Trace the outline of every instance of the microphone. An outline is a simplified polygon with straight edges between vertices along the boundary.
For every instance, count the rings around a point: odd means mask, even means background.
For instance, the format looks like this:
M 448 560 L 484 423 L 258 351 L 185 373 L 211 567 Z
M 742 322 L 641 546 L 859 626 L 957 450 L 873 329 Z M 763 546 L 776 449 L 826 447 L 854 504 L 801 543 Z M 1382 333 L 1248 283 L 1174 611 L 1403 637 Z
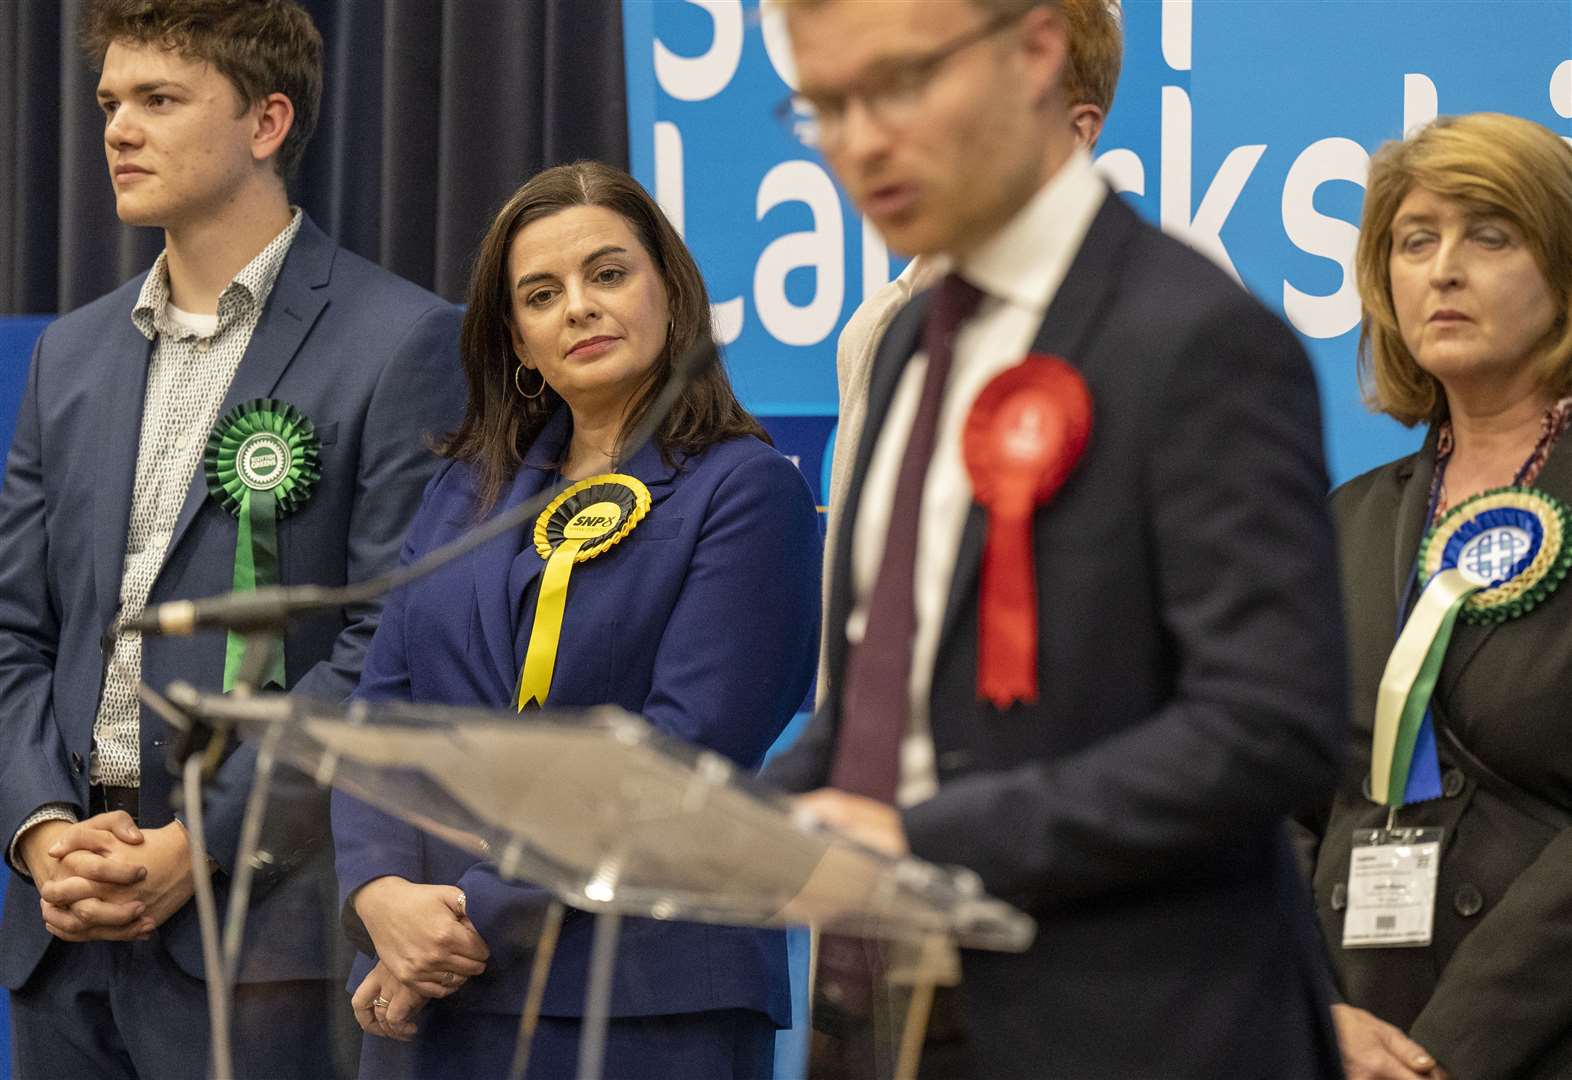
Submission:
M 428 553 L 418 561 L 365 581 L 344 586 L 271 586 L 251 591 L 232 592 L 203 599 L 171 601 L 146 608 L 141 614 L 124 622 L 117 632 L 185 636 L 204 629 L 222 629 L 246 632 L 275 629 L 285 624 L 293 615 L 366 603 L 432 572 L 497 537 L 529 522 L 574 481 L 564 480 L 483 525 Z M 720 358 L 713 340 L 707 336 L 676 359 L 665 385 L 642 420 L 629 434 L 615 468 L 620 469 L 648 443 L 692 380 Z
M 199 600 L 182 600 L 163 603 L 146 609 L 138 616 L 123 623 L 119 632 L 177 636 L 190 635 L 199 629 L 222 628 L 245 632 L 275 628 L 294 614 L 322 608 L 344 606 L 338 589 L 320 586 L 267 587 L 248 592 L 233 592 Z

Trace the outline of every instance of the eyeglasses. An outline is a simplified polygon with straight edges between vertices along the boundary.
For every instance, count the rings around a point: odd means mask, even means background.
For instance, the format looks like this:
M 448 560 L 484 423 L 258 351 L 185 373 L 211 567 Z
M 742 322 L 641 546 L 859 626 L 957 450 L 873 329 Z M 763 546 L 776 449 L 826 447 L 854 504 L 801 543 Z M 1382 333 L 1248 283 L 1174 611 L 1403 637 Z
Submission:
M 776 106 L 773 113 L 788 131 L 805 145 L 822 149 L 833 148 L 844 135 L 847 114 L 853 101 L 860 101 L 869 119 L 887 130 L 897 130 L 912 124 L 927 88 L 945 63 L 969 47 L 990 37 L 1022 17 L 1018 12 L 997 15 L 945 45 L 923 55 L 883 62 L 869 75 L 844 90 L 792 94 Z

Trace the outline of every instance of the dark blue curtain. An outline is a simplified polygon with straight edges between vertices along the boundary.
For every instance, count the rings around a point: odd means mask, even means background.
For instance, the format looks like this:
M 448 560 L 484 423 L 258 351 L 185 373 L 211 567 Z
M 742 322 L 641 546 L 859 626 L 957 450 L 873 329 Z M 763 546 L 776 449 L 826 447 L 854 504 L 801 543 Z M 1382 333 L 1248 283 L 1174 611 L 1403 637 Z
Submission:
M 292 197 L 346 247 L 452 299 L 462 299 L 469 257 L 494 209 L 524 178 L 543 167 L 583 157 L 628 165 L 620 3 L 615 0 L 302 0 L 324 35 L 326 71 L 322 115 Z M 94 93 L 96 79 L 75 48 L 74 27 L 84 0 L 0 0 L 0 313 L 51 313 L 71 310 L 148 267 L 162 245 L 158 230 L 124 228 L 115 217 Z

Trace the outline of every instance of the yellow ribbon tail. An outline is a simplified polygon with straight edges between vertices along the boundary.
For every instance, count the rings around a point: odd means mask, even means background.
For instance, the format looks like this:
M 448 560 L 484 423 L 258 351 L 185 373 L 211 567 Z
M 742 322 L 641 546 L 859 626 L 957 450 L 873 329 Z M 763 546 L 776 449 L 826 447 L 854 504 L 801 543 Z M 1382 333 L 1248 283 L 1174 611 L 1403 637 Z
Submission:
M 518 687 L 517 708 L 521 712 L 527 707 L 539 707 L 544 705 L 552 683 L 571 569 L 585 540 L 563 540 L 552 553 L 543 571 L 533 624 Z
M 1403 791 L 1391 791 L 1394 760 L 1402 740 L 1405 712 L 1438 638 L 1448 637 L 1462 601 L 1479 589 L 1454 567 L 1440 572 L 1425 586 L 1390 655 L 1379 684 L 1372 739 L 1372 752 L 1369 778 L 1371 799 L 1378 804 L 1393 805 L 1393 799 L 1401 800 Z M 1430 689 L 1425 687 L 1423 697 L 1427 703 Z M 1433 670 L 1440 661 L 1438 655 L 1430 666 Z M 1435 671 L 1427 673 L 1433 685 Z M 1410 734 L 1408 752 L 1412 751 Z

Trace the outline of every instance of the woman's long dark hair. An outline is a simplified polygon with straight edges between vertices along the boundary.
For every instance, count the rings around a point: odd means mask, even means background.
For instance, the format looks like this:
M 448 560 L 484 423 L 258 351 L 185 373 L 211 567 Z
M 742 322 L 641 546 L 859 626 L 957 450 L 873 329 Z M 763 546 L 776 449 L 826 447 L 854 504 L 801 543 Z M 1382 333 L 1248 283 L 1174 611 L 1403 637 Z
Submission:
M 643 418 L 671 374 L 674 359 L 711 335 L 710 307 L 703 279 L 690 253 L 654 200 L 632 177 L 618 169 L 590 160 L 543 170 L 514 192 L 492 222 L 474 259 L 461 335 L 461 363 L 469 388 L 465 415 L 458 429 L 439 444 L 438 453 L 478 466 L 477 500 L 481 514 L 489 510 L 516 473 L 525 450 L 563 400 L 550 386 L 533 400 L 520 395 L 513 380 L 517 359 L 512 346 L 507 254 L 516 235 L 529 224 L 575 206 L 599 206 L 621 215 L 653 258 L 668 295 L 670 327 L 666 343 L 625 417 L 623 431 L 631 430 Z M 770 441 L 762 426 L 738 402 L 723 367 L 713 363 L 692 379 L 655 435 L 655 442 L 668 465 L 726 439 L 747 434 Z

